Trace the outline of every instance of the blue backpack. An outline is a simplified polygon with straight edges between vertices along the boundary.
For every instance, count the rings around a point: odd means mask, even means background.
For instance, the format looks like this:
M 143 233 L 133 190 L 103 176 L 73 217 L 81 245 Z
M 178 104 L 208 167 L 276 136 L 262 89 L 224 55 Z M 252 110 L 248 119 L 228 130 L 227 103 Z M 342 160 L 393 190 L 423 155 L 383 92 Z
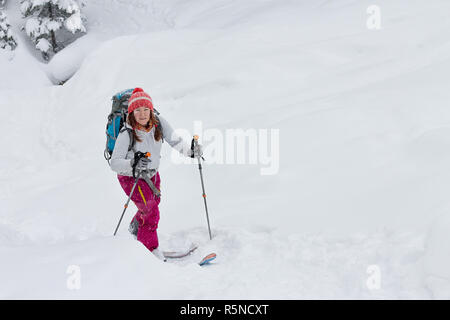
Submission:
M 133 134 L 131 129 L 128 129 L 125 125 L 128 113 L 128 101 L 134 89 L 134 88 L 117 92 L 112 98 L 112 106 L 110 114 L 108 115 L 106 127 L 106 146 L 104 152 L 104 156 L 109 164 L 115 145 L 115 143 L 120 132 L 127 130 L 129 134 L 130 138 L 130 145 L 127 151 L 129 151 L 133 148 L 135 143 Z M 159 117 L 158 119 L 159 112 L 154 108 L 154 113 L 159 123 Z

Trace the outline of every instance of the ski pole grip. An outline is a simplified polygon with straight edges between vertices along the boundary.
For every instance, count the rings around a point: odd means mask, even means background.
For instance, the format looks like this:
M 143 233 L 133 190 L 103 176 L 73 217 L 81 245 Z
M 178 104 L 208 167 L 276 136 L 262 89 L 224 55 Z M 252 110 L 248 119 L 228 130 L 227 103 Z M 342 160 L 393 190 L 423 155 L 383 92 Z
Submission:
M 194 135 L 192 141 L 191 148 L 193 151 L 194 147 L 195 146 L 199 143 L 198 142 L 199 136 L 198 135 Z
M 194 158 L 194 148 L 196 144 L 198 137 L 197 135 L 194 135 L 192 140 L 191 143 L 191 147 L 192 155 L 189 157 Z
M 192 156 L 190 157 L 194 158 L 194 147 L 198 145 L 198 141 L 199 137 L 198 135 L 194 135 L 191 143 Z M 205 160 L 203 156 L 202 156 L 201 155 L 201 160 L 202 158 L 204 162 Z
M 134 155 L 134 160 L 132 166 L 132 172 L 133 178 L 136 178 L 136 174 L 135 174 L 137 163 L 138 165 L 139 160 L 145 157 L 146 158 L 150 159 L 151 155 L 151 153 L 149 152 L 144 153 L 140 151 L 136 151 Z
M 137 161 L 144 157 L 149 158 L 151 157 L 151 153 L 149 152 L 144 153 L 139 151 L 138 150 L 135 154 L 136 164 L 137 162 Z

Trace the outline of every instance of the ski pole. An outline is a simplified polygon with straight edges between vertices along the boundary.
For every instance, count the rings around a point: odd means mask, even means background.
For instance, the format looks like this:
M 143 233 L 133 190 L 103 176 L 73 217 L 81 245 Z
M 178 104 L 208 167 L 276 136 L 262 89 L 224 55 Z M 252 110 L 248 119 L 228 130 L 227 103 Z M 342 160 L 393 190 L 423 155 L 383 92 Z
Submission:
M 201 181 L 202 189 L 203 193 L 202 195 L 203 197 L 206 214 L 207 221 L 209 234 L 210 240 L 212 240 L 212 238 L 210 226 L 209 217 L 206 199 L 206 195 L 205 190 L 203 176 L 202 171 L 202 167 L 200 158 L 202 158 L 204 161 L 204 158 L 200 156 L 197 157 Z M 194 135 L 193 138 L 191 145 L 191 149 L 194 150 L 194 146 L 197 147 L 198 145 L 198 138 L 200 138 L 196 135 Z
M 133 186 L 127 201 L 124 206 L 124 209 L 117 225 L 115 230 L 114 235 L 115 236 L 117 232 L 123 217 L 126 210 L 131 199 L 133 193 L 141 175 L 142 171 L 139 170 L 138 174 L 135 180 L 135 182 Z M 145 154 L 139 154 L 140 157 L 150 157 L 150 153 L 149 152 Z M 139 159 L 138 160 L 134 160 L 136 165 Z M 134 167 L 133 169 L 133 176 L 134 174 Z

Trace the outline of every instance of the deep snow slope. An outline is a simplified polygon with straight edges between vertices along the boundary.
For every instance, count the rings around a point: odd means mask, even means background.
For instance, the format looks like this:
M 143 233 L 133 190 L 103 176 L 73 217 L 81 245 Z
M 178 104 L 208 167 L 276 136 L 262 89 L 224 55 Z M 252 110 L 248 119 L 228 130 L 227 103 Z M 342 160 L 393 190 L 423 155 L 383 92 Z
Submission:
M 440 284 L 438 293 L 426 282 L 422 262 L 426 251 L 425 232 L 446 206 L 450 175 L 445 165 L 450 161 L 447 76 L 450 70 L 449 20 L 444 17 L 450 4 L 437 0 L 432 7 L 417 1 L 380 1 L 381 30 L 369 30 L 366 26 L 368 1 L 334 1 L 314 3 L 307 1 L 92 1 L 90 15 L 98 14 L 97 23 L 91 21 L 95 36 L 105 42 L 82 60 L 81 67 L 63 87 L 30 87 L 25 90 L 0 89 L 2 109 L 10 112 L 0 120 L 0 125 L 8 134 L 0 138 L 1 149 L 7 150 L 0 159 L 1 181 L 0 254 L 9 258 L 1 266 L 1 297 L 115 298 L 119 297 L 158 298 L 432 298 L 450 291 L 448 284 Z M 195 162 L 176 164 L 171 158 L 171 148 L 165 144 L 161 172 L 163 194 L 159 232 L 162 246 L 168 248 L 192 241 L 200 243 L 200 250 L 188 259 L 168 264 L 159 262 L 127 234 L 127 224 L 135 208 L 130 205 L 117 238 L 111 237 L 126 198 L 103 157 L 105 121 L 112 94 L 121 89 L 140 86 L 150 93 L 158 108 L 174 127 L 187 129 L 186 138 L 198 132 L 205 149 L 204 173 L 214 239 L 208 241 L 199 174 Z M 226 161 L 228 130 L 241 129 L 257 134 L 259 154 L 254 164 Z M 69 265 L 79 265 L 82 275 L 81 290 L 68 290 L 66 269 Z M 381 270 L 381 287 L 375 290 L 368 288 L 368 267 L 375 265 Z M 200 269 L 194 262 L 213 249 L 219 254 L 215 265 Z M 28 273 L 18 284 L 11 275 Z M 278 129 L 279 139 L 263 134 Z M 272 161 L 264 162 L 264 150 L 272 154 Z M 260 174 L 270 166 L 274 174 Z M 119 37 L 107 39 L 108 30 Z M 158 17 L 147 23 L 144 16 Z M 66 67 L 64 58 L 60 60 L 60 68 Z M 131 283 L 144 283 L 137 288 Z

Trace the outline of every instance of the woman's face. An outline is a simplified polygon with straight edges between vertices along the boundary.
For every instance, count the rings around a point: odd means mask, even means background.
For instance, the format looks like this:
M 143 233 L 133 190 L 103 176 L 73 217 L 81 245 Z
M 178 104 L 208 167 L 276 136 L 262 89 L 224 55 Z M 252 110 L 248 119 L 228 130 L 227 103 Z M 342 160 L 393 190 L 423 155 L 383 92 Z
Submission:
M 136 120 L 140 125 L 145 126 L 146 126 L 150 119 L 150 114 L 151 110 L 149 108 L 143 107 L 139 107 L 133 111 L 133 114 Z

